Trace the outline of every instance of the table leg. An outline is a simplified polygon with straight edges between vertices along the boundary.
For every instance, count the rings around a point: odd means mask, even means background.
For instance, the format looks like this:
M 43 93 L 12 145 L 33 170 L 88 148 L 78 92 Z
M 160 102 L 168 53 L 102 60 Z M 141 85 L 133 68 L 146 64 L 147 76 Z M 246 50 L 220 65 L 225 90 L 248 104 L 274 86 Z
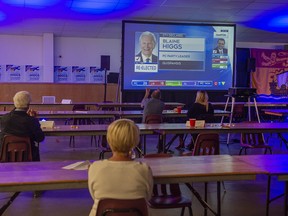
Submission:
M 287 216 L 288 214 L 288 181 L 286 181 L 285 184 L 285 193 L 284 197 L 285 195 L 284 202 L 284 215 Z
M 285 200 L 284 207 L 285 208 L 287 208 L 288 206 L 285 204 L 287 204 L 287 200 L 286 200 L 288 195 L 287 194 L 288 189 L 286 188 L 286 184 L 288 184 L 288 183 L 285 183 L 285 186 L 284 193 L 276 196 L 272 198 L 271 197 L 271 180 L 272 176 L 270 175 L 268 175 L 267 188 L 266 206 L 266 216 L 269 216 L 270 204 L 271 203 L 276 200 L 282 197 L 283 195 L 284 197 L 284 202 Z M 285 209 L 285 214 L 287 214 L 287 209 Z
M 271 187 L 270 189 L 271 185 L 271 177 L 272 176 L 268 175 L 267 187 L 267 191 L 266 195 L 267 193 L 266 200 L 266 216 L 270 215 L 269 214 L 270 197 L 270 193 Z
M 186 183 L 186 185 L 191 192 L 193 193 L 200 203 L 204 208 L 205 209 L 209 209 L 213 214 L 213 215 L 217 216 L 221 216 L 221 212 L 219 207 L 220 206 L 217 206 L 219 209 L 217 209 L 217 211 L 218 213 L 215 212 L 205 200 L 203 200 L 199 193 L 196 191 L 190 183 Z M 221 200 L 220 198 L 217 202 L 219 205 L 221 201 Z M 217 190 L 218 192 L 218 188 L 217 186 Z M 218 200 L 218 196 L 217 194 L 217 198 Z M 220 194 L 220 191 L 219 192 Z
M 0 214 L 1 216 L 12 203 L 17 197 L 20 193 L 21 192 L 15 192 L 13 195 L 6 204 L 1 207 L 0 212 Z
M 165 152 L 166 135 L 165 133 L 157 132 L 155 132 L 159 134 L 158 143 L 157 148 L 158 146 L 158 153 Z
M 169 149 L 173 143 L 176 139 L 177 138 L 180 136 L 177 134 L 175 135 L 174 135 L 172 139 L 166 144 L 165 143 L 167 142 L 164 142 L 164 151 L 165 153 L 168 152 Z
M 283 141 L 286 146 L 287 150 L 288 148 L 288 142 L 281 133 L 278 133 L 278 137 Z
M 203 183 L 205 184 L 204 187 L 204 192 L 205 190 L 204 195 L 204 199 L 207 204 L 207 195 L 208 183 L 207 182 Z M 207 208 L 204 208 L 204 216 L 207 216 Z
M 221 214 L 221 185 L 219 181 L 217 181 L 217 214 L 220 216 Z

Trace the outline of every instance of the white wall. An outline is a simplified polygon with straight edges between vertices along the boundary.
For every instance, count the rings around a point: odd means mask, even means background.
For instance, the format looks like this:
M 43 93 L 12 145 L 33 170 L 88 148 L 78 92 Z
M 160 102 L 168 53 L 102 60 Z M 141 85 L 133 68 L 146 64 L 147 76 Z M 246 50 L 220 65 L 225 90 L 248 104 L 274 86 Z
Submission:
M 58 66 L 101 66 L 101 55 L 110 55 L 110 72 L 119 72 L 121 61 L 121 39 L 103 39 L 83 38 L 61 37 L 55 37 L 54 42 L 55 42 L 54 51 L 54 64 Z
M 51 50 L 49 47 L 43 47 L 43 40 L 45 43 L 45 33 L 44 36 L 31 36 L 9 35 L 0 35 L 0 65 L 12 64 L 21 65 L 29 64 L 43 66 L 51 69 L 44 72 L 49 74 L 44 74 L 44 82 L 53 82 L 53 67 L 56 66 L 88 66 L 86 67 L 94 66 L 101 67 L 101 55 L 110 55 L 110 70 L 107 72 L 119 72 L 121 61 L 121 39 L 102 39 L 84 38 L 62 37 L 54 37 L 54 46 Z M 52 60 L 48 66 L 43 57 L 49 55 L 50 51 L 54 57 L 54 65 Z
M 11 64 L 24 65 L 28 64 L 37 65 L 42 65 L 42 37 L 40 36 L 25 36 L 5 35 L 0 35 L 0 63 L 1 65 L 6 64 Z

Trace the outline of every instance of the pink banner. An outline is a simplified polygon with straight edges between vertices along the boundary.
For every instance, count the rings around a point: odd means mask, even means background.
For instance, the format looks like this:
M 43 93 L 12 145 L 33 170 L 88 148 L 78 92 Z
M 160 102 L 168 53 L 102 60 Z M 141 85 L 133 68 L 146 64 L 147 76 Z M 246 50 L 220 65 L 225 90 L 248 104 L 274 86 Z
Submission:
M 260 49 L 251 49 L 251 57 L 255 59 L 256 68 L 255 72 L 252 72 L 252 87 L 257 89 L 257 94 L 264 94 L 269 95 L 271 94 L 281 96 L 288 96 L 288 50 L 282 50 Z

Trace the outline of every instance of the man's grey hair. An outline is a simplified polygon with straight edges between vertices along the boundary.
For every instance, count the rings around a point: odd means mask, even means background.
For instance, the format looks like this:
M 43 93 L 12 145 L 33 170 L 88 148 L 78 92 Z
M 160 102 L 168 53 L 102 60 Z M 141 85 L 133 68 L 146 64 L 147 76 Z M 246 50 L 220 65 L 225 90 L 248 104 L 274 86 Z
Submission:
M 139 42 L 140 44 L 143 36 L 148 36 L 152 37 L 152 39 L 154 43 L 154 48 L 156 44 L 156 39 L 155 35 L 151 32 L 147 31 L 144 32 L 143 31 L 139 38 Z
M 27 91 L 20 91 L 16 93 L 13 98 L 14 104 L 15 107 L 19 109 L 24 109 L 29 107 L 31 101 L 31 97 L 29 92 Z

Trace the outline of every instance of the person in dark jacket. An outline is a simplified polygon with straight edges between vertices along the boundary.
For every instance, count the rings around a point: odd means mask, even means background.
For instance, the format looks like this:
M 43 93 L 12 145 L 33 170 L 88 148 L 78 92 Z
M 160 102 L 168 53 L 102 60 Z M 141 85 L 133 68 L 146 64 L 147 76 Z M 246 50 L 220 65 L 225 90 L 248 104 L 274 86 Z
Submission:
M 32 161 L 40 161 L 39 146 L 39 142 L 41 142 L 46 138 L 41 128 L 39 121 L 36 117 L 36 111 L 29 108 L 30 103 L 31 99 L 30 93 L 26 91 L 17 92 L 13 98 L 15 108 L 11 112 L 6 114 L 1 118 L 0 149 L 2 149 L 3 139 L 6 134 L 10 134 L 18 136 L 29 136 L 31 141 Z
M 192 106 L 188 108 L 187 117 L 188 119 L 193 118 L 194 118 L 197 120 L 204 120 L 208 122 L 213 122 L 214 116 L 214 110 L 213 105 L 209 102 L 209 98 L 207 92 L 205 91 L 201 91 L 201 90 L 197 92 L 195 101 L 192 105 Z
M 214 122 L 214 110 L 213 105 L 209 102 L 209 98 L 207 92 L 202 90 L 198 90 L 200 91 L 197 91 L 195 102 L 188 108 L 187 116 L 187 120 L 193 118 L 197 120 L 205 120 L 206 123 L 209 123 Z M 187 147 L 189 150 L 193 149 L 194 142 L 199 134 L 192 134 L 192 138 L 191 142 Z M 175 148 L 180 149 L 185 147 L 184 145 L 183 136 L 184 135 L 180 136 L 179 135 L 180 144 Z

